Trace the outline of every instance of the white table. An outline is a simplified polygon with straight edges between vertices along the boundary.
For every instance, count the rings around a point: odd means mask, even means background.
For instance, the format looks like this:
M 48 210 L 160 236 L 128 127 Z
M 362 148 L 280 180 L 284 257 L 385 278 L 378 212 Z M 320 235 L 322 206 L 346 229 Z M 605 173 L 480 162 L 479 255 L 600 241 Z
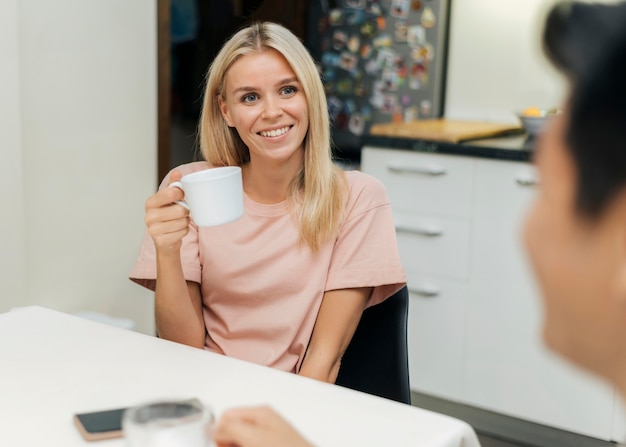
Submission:
M 289 420 L 316 446 L 365 446 L 478 447 L 479 443 L 471 427 L 464 422 L 425 410 L 241 361 L 40 307 L 24 307 L 0 315 L 0 446 L 57 446 L 68 447 L 90 445 L 79 436 L 71 421 L 73 413 L 129 406 L 153 399 L 196 397 L 212 406 L 218 416 L 227 407 L 247 405 L 270 404 Z M 98 447 L 124 446 L 123 439 L 97 442 Z

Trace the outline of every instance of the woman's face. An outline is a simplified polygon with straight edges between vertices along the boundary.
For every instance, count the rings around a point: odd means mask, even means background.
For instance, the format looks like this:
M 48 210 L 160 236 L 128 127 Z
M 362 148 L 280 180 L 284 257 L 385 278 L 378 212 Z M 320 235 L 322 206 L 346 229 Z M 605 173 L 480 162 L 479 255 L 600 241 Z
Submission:
M 220 98 L 220 109 L 225 120 L 230 127 L 235 127 L 239 135 L 250 151 L 251 163 L 263 163 L 273 165 L 288 164 L 298 168 L 303 161 L 304 141 L 309 125 L 307 102 L 301 84 L 285 58 L 277 51 L 269 49 L 243 56 L 236 61 L 227 72 L 224 91 L 224 98 Z
M 575 198 L 577 175 L 573 161 L 564 138 L 568 117 L 566 113 L 556 117 L 538 143 L 535 160 L 540 179 L 540 185 L 534 202 L 527 214 L 524 229 L 524 237 L 528 254 L 543 296 L 544 312 L 543 336 L 548 346 L 577 364 L 608 377 L 615 368 L 616 361 L 626 325 L 620 307 L 626 307 L 616 301 L 620 300 L 623 255 L 626 246 L 618 207 L 612 206 L 594 221 L 583 218 L 575 212 Z

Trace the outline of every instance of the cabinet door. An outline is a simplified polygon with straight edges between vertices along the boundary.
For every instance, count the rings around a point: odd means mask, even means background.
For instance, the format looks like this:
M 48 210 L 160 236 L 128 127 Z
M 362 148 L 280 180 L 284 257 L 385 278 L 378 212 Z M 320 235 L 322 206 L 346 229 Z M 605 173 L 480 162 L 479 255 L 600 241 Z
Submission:
M 378 178 L 386 187 L 394 212 L 409 213 L 419 213 L 458 218 L 469 218 L 471 202 L 471 184 L 473 172 L 473 158 L 405 151 L 370 147 L 365 147 L 362 151 L 362 170 Z
M 462 377 L 465 354 L 464 347 L 466 288 L 464 283 L 416 274 L 408 273 L 408 284 L 410 295 L 408 324 L 409 369 L 411 389 L 424 393 L 456 401 L 462 393 Z
M 540 338 L 541 328 L 541 304 L 522 250 L 520 232 L 525 211 L 533 196 L 534 190 L 529 181 L 533 177 L 532 166 L 524 163 L 477 160 L 474 188 L 474 211 L 471 240 L 470 277 L 468 293 L 467 354 L 465 377 L 465 399 L 467 403 L 520 418 L 603 439 L 610 439 L 613 407 L 613 391 L 595 379 L 562 362 L 546 351 Z
M 470 224 L 464 220 L 421 215 L 410 215 L 399 213 L 394 213 L 394 218 L 396 229 L 399 252 L 404 268 L 408 271 L 425 273 L 458 280 L 467 280 Z

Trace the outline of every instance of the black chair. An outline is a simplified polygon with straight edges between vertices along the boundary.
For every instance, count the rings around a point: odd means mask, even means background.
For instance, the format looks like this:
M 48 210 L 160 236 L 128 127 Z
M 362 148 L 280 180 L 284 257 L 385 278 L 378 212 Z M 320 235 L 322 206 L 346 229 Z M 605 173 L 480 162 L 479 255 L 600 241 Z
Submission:
M 364 312 L 353 337 L 342 359 L 336 384 L 349 388 L 408 404 L 411 404 L 408 365 L 407 330 L 408 304 L 408 288 L 405 286 L 380 304 L 367 308 Z

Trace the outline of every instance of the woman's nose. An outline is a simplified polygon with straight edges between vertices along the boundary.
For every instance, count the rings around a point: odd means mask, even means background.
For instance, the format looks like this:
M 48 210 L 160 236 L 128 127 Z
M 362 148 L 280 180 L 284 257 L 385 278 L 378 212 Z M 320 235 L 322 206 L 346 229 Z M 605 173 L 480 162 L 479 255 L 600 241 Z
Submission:
M 272 98 L 266 98 L 263 111 L 263 118 L 272 119 L 278 117 L 282 114 L 282 109 L 278 99 Z

